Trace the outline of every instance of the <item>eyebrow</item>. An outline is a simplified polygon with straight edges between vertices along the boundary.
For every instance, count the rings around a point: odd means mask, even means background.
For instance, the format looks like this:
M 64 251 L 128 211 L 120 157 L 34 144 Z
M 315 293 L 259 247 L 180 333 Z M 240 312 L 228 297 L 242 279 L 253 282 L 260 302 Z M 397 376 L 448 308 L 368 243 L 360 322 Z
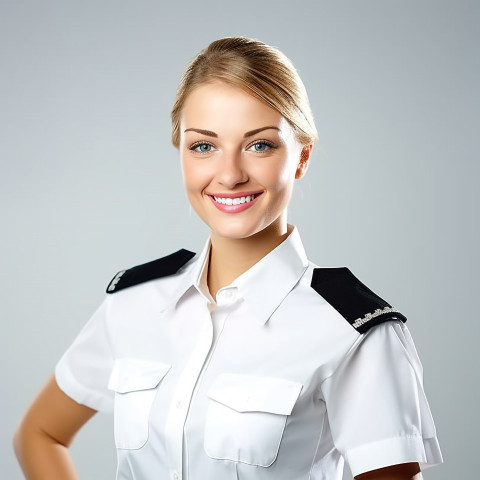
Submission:
M 277 127 L 273 126 L 266 126 L 253 130 L 249 131 L 244 134 L 244 138 L 247 138 L 267 129 L 274 129 L 279 131 L 281 130 Z M 185 133 L 189 131 L 193 131 L 204 135 L 213 137 L 218 138 L 218 134 L 212 131 L 194 128 L 189 128 L 183 131 Z

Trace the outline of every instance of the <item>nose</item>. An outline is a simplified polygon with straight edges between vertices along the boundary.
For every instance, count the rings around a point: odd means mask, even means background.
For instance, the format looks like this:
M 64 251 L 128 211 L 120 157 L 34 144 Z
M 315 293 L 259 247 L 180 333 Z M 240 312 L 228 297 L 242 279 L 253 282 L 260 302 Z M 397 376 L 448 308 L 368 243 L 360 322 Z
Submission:
M 238 184 L 243 183 L 248 181 L 248 175 L 245 168 L 241 153 L 233 152 L 225 152 L 218 158 L 219 162 L 218 166 L 217 179 L 218 183 L 229 189 L 233 189 Z

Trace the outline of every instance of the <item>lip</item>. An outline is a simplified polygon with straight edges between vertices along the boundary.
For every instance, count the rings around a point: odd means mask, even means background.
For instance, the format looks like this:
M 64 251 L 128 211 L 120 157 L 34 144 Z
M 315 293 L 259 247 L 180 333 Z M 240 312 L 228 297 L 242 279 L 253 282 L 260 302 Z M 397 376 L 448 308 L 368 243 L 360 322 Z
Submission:
M 258 194 L 260 194 L 264 192 L 260 190 L 261 191 L 245 191 L 230 193 L 208 193 L 209 196 L 212 196 L 226 198 L 236 198 L 244 196 L 245 197 L 249 195 Z
M 251 202 L 235 205 L 230 205 L 220 204 L 215 201 L 212 194 L 208 195 L 215 207 L 221 211 L 227 213 L 239 213 L 253 206 L 261 196 L 264 192 L 241 192 L 233 194 L 215 194 L 216 197 L 233 198 L 237 198 L 243 196 L 252 195 L 257 193 L 259 194 L 255 199 L 250 201 Z

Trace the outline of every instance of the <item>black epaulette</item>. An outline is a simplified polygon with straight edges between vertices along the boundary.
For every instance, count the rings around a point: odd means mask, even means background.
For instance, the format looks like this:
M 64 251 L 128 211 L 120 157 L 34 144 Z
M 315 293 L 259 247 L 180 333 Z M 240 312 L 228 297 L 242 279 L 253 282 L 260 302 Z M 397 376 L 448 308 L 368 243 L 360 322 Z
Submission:
M 175 274 L 182 266 L 195 256 L 195 253 L 184 249 L 178 251 L 159 259 L 118 272 L 108 285 L 106 292 L 111 294 L 126 288 L 159 278 Z
M 311 287 L 329 303 L 360 333 L 364 333 L 372 327 L 389 320 L 399 320 L 406 322 L 406 317 L 371 290 L 353 275 L 351 271 L 345 267 L 338 268 L 315 268 L 312 276 Z

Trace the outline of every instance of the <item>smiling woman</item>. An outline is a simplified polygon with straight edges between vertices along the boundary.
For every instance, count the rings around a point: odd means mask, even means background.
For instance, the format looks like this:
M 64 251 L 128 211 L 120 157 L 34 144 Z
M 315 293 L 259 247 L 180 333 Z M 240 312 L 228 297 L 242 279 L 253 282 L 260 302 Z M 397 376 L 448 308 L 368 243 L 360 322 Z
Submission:
M 200 254 L 183 249 L 159 259 L 117 273 L 108 286 L 103 303 L 59 361 L 54 374 L 25 415 L 15 437 L 16 452 L 28 479 L 76 479 L 67 448 L 79 428 L 98 410 L 113 411 L 118 459 L 118 479 L 332 480 L 341 478 L 345 458 L 356 479 L 421 479 L 421 470 L 442 461 L 433 421 L 423 387 L 422 368 L 403 314 L 369 289 L 346 268 L 321 268 L 307 258 L 297 227 L 287 222 L 287 210 L 295 182 L 306 174 L 317 136 L 305 89 L 292 63 L 278 50 L 252 38 L 236 37 L 216 40 L 192 61 L 182 79 L 172 112 L 172 143 L 179 149 L 185 192 L 192 206 L 211 231 Z
M 180 153 L 185 189 L 190 202 L 199 216 L 211 228 L 211 243 L 215 246 L 240 239 L 248 239 L 262 231 L 264 236 L 269 232 L 272 239 L 277 238 L 286 230 L 287 220 L 286 209 L 292 194 L 294 181 L 305 173 L 312 144 L 307 146 L 304 155 L 299 154 L 304 146 L 299 143 L 291 126 L 279 112 L 242 89 L 217 81 L 197 87 L 189 96 L 183 107 L 181 119 Z M 203 128 L 193 128 L 199 125 Z

